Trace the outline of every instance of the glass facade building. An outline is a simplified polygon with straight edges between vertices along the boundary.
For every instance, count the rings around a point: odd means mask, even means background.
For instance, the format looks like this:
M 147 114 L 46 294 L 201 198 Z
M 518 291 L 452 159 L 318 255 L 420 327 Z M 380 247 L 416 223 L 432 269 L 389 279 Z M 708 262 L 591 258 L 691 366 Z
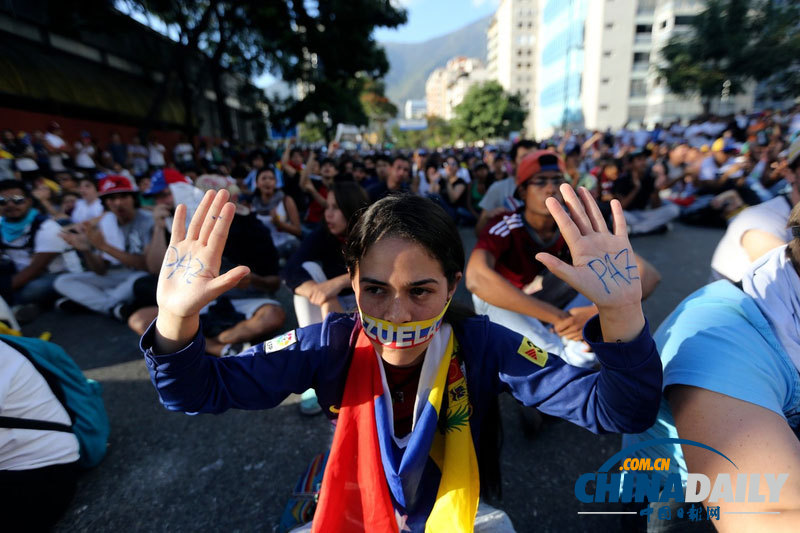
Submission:
M 583 115 L 581 102 L 582 78 L 584 63 L 584 30 L 589 0 L 546 0 L 541 16 L 541 31 L 539 37 L 541 62 L 538 77 L 538 99 L 537 134 L 543 134 L 555 129 L 581 127 L 583 123 Z

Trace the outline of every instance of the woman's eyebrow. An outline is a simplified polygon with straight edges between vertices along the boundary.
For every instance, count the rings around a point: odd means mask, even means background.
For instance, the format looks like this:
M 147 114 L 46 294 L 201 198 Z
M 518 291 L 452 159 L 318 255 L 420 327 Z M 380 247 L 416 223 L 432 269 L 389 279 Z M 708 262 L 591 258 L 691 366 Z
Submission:
M 429 284 L 431 283 L 438 284 L 438 281 L 432 278 L 428 278 L 421 280 L 412 282 L 407 285 L 414 287 Z M 388 282 L 381 281 L 368 277 L 361 277 L 360 280 L 363 283 L 369 283 L 382 286 L 388 286 Z

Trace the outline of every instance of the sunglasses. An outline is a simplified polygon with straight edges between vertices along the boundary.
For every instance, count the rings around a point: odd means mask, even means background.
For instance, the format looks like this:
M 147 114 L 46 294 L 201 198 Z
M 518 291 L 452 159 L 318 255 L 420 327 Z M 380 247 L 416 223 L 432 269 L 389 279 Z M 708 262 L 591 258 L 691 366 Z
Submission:
M 11 202 L 15 205 L 21 205 L 25 203 L 27 197 L 20 195 L 13 195 L 15 196 L 8 197 L 0 196 L 0 206 L 4 206 Z
M 534 186 L 538 188 L 544 187 L 549 184 L 553 185 L 558 186 L 566 182 L 563 177 L 551 177 L 549 178 L 542 178 L 530 179 L 525 182 L 525 186 Z

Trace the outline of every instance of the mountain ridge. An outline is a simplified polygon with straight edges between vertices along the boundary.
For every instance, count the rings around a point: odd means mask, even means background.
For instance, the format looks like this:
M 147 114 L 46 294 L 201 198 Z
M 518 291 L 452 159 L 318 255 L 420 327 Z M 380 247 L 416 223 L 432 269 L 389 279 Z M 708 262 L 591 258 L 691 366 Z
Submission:
M 492 15 L 488 15 L 447 34 L 418 43 L 396 43 L 392 42 L 378 43 L 385 49 L 390 68 L 384 79 L 386 86 L 386 94 L 401 110 L 407 99 L 425 99 L 425 82 L 432 71 L 437 68 L 444 67 L 448 60 L 457 56 L 477 57 L 485 62 L 487 57 L 487 31 Z

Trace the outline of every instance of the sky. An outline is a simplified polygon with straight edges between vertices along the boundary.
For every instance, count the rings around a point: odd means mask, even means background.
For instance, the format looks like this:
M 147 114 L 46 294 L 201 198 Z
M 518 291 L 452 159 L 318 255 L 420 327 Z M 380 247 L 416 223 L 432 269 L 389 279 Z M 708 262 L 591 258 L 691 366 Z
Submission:
M 420 42 L 449 33 L 494 12 L 501 0 L 393 0 L 395 4 L 402 6 L 408 11 L 408 23 L 396 29 L 389 29 L 383 28 L 376 30 L 375 36 L 378 41 L 412 43 Z

